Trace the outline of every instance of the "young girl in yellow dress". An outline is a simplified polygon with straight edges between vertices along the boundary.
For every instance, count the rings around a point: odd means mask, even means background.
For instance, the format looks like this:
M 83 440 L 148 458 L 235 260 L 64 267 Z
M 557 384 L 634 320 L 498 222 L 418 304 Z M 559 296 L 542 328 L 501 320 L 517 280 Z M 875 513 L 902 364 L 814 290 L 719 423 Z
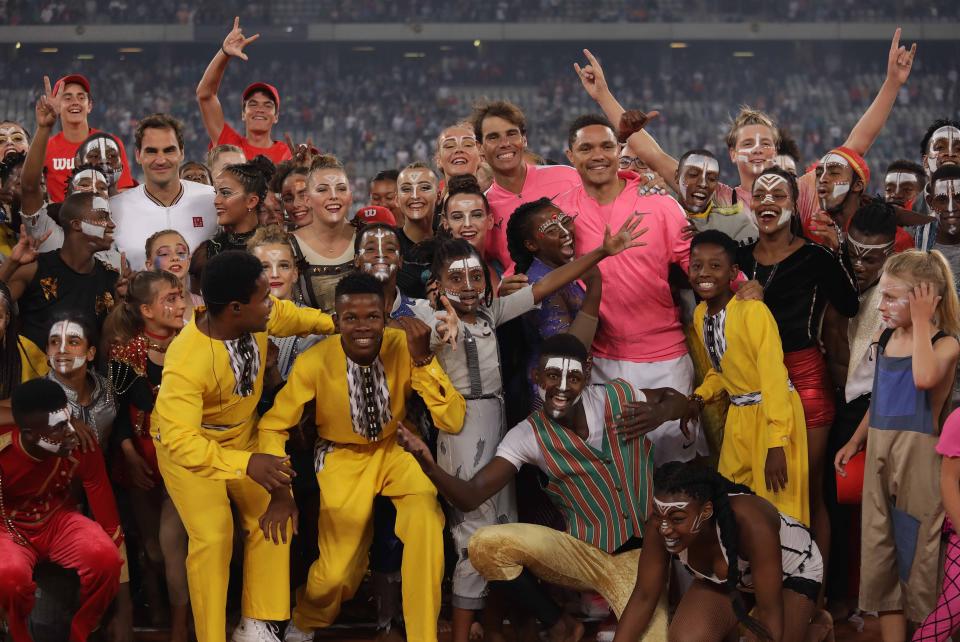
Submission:
M 702 300 L 694 312 L 694 327 L 710 359 L 711 367 L 703 382 L 690 397 L 687 419 L 698 415 L 705 405 L 726 392 L 730 400 L 718 466 L 720 474 L 736 483 L 744 484 L 772 503 L 783 513 L 807 525 L 810 521 L 806 430 L 800 398 L 790 382 L 783 361 L 782 347 L 776 323 L 768 308 L 762 302 L 735 299 L 729 285 L 740 271 L 735 261 L 737 245 L 729 236 L 716 230 L 706 230 L 692 239 L 689 275 L 692 288 Z

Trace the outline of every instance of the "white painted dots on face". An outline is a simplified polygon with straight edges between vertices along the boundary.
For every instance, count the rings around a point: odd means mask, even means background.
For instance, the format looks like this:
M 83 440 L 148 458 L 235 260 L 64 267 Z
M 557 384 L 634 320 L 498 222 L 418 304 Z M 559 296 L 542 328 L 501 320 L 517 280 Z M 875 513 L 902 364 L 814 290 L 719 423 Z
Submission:
M 949 214 L 955 214 L 960 206 L 960 179 L 950 179 L 948 180 L 938 180 L 934 186 L 934 199 L 944 203 L 943 211 Z
M 757 178 L 755 185 L 755 193 L 759 193 L 763 196 L 759 199 L 761 207 L 760 211 L 754 213 L 755 217 L 759 219 L 759 215 L 762 214 L 762 206 L 767 205 L 776 205 L 778 198 L 772 193 L 778 189 L 789 191 L 790 187 L 789 184 L 785 178 L 776 174 L 765 174 Z M 789 208 L 781 207 L 781 211 L 776 226 L 781 227 L 788 223 L 793 215 L 793 211 Z
M 867 244 L 861 243 L 848 234 L 847 239 L 852 251 L 851 261 L 855 267 L 861 267 L 864 260 L 870 252 L 878 251 L 885 256 L 889 256 L 892 252 L 894 248 L 895 242 L 891 241 L 883 244 Z
M 383 229 L 378 228 L 374 231 L 365 233 L 361 244 L 364 244 L 368 237 L 376 239 L 376 254 L 372 256 L 370 252 L 365 248 L 361 247 L 360 251 L 361 259 L 361 264 L 365 272 L 366 272 L 382 282 L 388 281 L 390 277 L 396 270 L 396 265 L 386 263 L 385 259 L 384 244 L 384 240 L 393 234 Z
M 468 258 L 453 260 L 448 268 L 448 273 L 459 272 L 463 272 L 462 282 L 465 286 L 461 288 L 460 292 L 469 291 L 476 291 L 482 295 L 485 291 L 485 287 L 482 280 L 482 271 L 483 267 L 477 257 L 471 255 Z M 472 285 L 471 271 L 475 274 L 477 270 L 481 271 L 480 279 L 481 287 L 474 288 Z M 446 291 L 445 295 L 450 300 L 456 302 L 461 302 L 461 298 L 458 293 Z
M 52 338 L 55 337 L 59 340 L 59 344 L 57 348 L 57 354 L 66 354 L 70 339 L 86 340 L 84 328 L 78 323 L 71 321 L 59 321 L 52 326 L 48 337 Z M 86 355 L 79 355 L 68 361 L 59 361 L 53 357 L 48 357 L 48 361 L 53 368 L 62 374 L 73 371 L 86 366 Z
M 826 155 L 822 158 L 820 163 L 825 174 L 829 170 L 830 166 L 840 166 L 840 168 L 850 168 L 849 162 L 841 155 L 831 152 Z M 839 198 L 844 196 L 849 192 L 850 186 L 849 181 L 836 181 L 833 186 L 832 194 L 833 198 Z
M 539 226 L 537 231 L 540 235 L 544 235 L 556 227 L 561 235 L 570 235 L 570 229 L 567 228 L 572 224 L 572 218 L 561 212 L 555 212 Z

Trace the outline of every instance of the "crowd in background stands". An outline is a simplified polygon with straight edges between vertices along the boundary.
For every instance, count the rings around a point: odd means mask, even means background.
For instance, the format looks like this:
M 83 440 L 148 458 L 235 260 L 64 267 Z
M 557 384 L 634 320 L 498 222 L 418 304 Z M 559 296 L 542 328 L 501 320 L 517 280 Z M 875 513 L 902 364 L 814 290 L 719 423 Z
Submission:
M 597 109 L 583 92 L 569 66 L 578 53 L 576 46 L 564 44 L 529 48 L 505 45 L 467 53 L 452 52 L 415 59 L 403 59 L 401 49 L 394 55 L 353 52 L 349 46 L 315 55 L 285 54 L 279 49 L 252 57 L 241 73 L 227 73 L 220 96 L 229 113 L 239 113 L 241 87 L 251 77 L 277 79 L 283 102 L 279 129 L 302 141 L 311 136 L 320 147 L 350 161 L 349 175 L 360 183 L 384 167 L 401 167 L 414 160 L 429 160 L 439 129 L 463 116 L 480 99 L 508 98 L 538 116 L 528 132 L 530 149 L 548 160 L 563 161 L 565 125 L 573 115 Z M 882 74 L 871 68 L 871 46 L 844 45 L 819 58 L 809 47 L 735 60 L 727 50 L 706 56 L 696 47 L 685 56 L 660 45 L 607 45 L 599 49 L 602 58 L 617 64 L 609 82 L 626 103 L 663 112 L 648 128 L 673 155 L 702 144 L 720 156 L 722 175 L 732 177 L 734 169 L 723 152 L 723 125 L 738 104 L 750 104 L 789 124 L 789 133 L 798 141 L 803 165 L 815 160 L 824 149 L 841 143 L 882 82 Z M 31 122 L 37 89 L 35 79 L 69 66 L 87 75 L 99 92 L 108 92 L 92 114 L 93 122 L 109 123 L 114 134 L 129 142 L 139 115 L 155 112 L 171 113 L 185 122 L 187 159 L 203 159 L 208 142 L 195 107 L 194 88 L 182 79 L 202 76 L 203 58 L 182 47 L 153 50 L 122 60 L 99 56 L 91 62 L 67 61 L 54 55 L 30 59 L 10 58 L 0 63 L 0 73 L 8 89 L 0 99 L 4 114 L 21 122 Z M 917 78 L 901 90 L 900 104 L 910 108 L 895 110 L 868 159 L 874 172 L 891 159 L 915 154 L 917 133 L 939 115 L 956 116 L 960 98 L 957 57 L 931 43 Z M 634 55 L 638 47 L 647 52 L 641 60 Z
M 785 3 L 772 3 L 759 0 L 611 0 L 587 1 L 538 0 L 531 2 L 500 0 L 490 2 L 427 0 L 281 0 L 274 2 L 259 1 L 217 0 L 197 4 L 171 0 L 137 2 L 133 0 L 0 0 L 0 24 L 141 23 L 220 24 L 238 14 L 249 24 L 295 24 L 304 20 L 315 22 L 502 22 L 602 21 L 670 22 L 702 19 L 709 22 L 776 21 L 879 21 L 910 20 L 933 21 L 955 18 L 959 9 L 953 0 L 887 0 L 865 3 L 854 0 L 826 3 L 809 0 L 791 0 Z

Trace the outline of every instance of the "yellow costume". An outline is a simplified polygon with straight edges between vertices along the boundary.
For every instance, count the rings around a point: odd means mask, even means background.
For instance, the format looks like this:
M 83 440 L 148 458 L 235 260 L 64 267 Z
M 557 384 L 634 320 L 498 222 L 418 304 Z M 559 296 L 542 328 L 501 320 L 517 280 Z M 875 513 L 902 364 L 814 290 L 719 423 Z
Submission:
M 759 301 L 744 301 L 732 298 L 723 311 L 711 317 L 706 317 L 706 303 L 701 301 L 694 313 L 694 327 L 714 365 L 695 392 L 709 402 L 725 391 L 730 397 L 718 469 L 721 474 L 735 482 L 749 486 L 756 494 L 769 500 L 783 513 L 809 526 L 808 459 L 805 422 L 800 398 L 789 382 L 776 322 L 766 305 Z M 788 480 L 786 488 L 776 493 L 766 490 L 764 471 L 768 448 L 782 446 L 786 455 Z
M 21 359 L 21 383 L 37 378 L 46 376 L 50 369 L 46 353 L 37 346 L 29 339 L 22 335 L 18 336 L 18 347 Z
M 244 577 L 241 611 L 244 616 L 261 620 L 283 620 L 289 617 L 289 545 L 266 542 L 258 523 L 271 498 L 264 488 L 246 476 L 247 462 L 254 451 L 283 455 L 282 442 L 278 450 L 264 450 L 255 431 L 256 407 L 261 395 L 269 335 L 284 336 L 299 334 L 329 334 L 335 329 L 331 317 L 319 311 L 274 299 L 266 331 L 252 335 L 259 352 L 259 365 L 250 394 L 241 397 L 235 390 L 237 382 L 225 341 L 212 339 L 197 328 L 196 318 L 187 325 L 169 347 L 165 360 L 163 377 L 151 423 L 151 433 L 155 440 L 160 473 L 189 535 L 187 563 L 188 582 L 198 641 L 211 642 L 225 639 L 227 588 L 234 533 L 230 502 L 236 503 L 245 536 Z
M 405 332 L 386 328 L 378 360 L 372 367 L 378 371 L 372 387 L 381 389 L 386 408 L 378 408 L 380 433 L 370 437 L 353 415 L 366 409 L 356 406 L 358 391 L 347 383 L 351 373 L 361 367 L 348 361 L 338 337 L 329 338 L 300 355 L 272 408 L 259 422 L 260 437 L 282 451 L 288 428 L 298 423 L 304 404 L 316 398 L 317 433 L 316 464 L 321 503 L 319 522 L 319 558 L 310 568 L 306 588 L 300 591 L 293 617 L 294 624 L 304 632 L 332 625 L 343 601 L 353 596 L 365 572 L 372 535 L 373 498 L 379 494 L 391 498 L 397 509 L 396 534 L 404 544 L 401 572 L 404 615 L 408 642 L 436 642 L 443 563 L 442 535 L 443 521 L 434 486 L 411 456 L 396 443 L 396 428 L 406 415 L 405 401 L 414 389 L 424 400 L 437 428 L 454 434 L 462 428 L 466 403 L 435 359 L 424 367 L 412 367 Z

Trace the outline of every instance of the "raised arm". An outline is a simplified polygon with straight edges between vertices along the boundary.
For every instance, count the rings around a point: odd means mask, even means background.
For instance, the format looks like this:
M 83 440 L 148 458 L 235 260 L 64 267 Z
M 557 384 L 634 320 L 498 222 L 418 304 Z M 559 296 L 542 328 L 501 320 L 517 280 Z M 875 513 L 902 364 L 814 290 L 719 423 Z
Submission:
M 888 54 L 886 77 L 876 97 L 851 131 L 844 144 L 861 155 L 865 155 L 872 145 L 883 128 L 896 100 L 899 91 L 909 77 L 917 48 L 916 42 L 908 50 L 900 44 L 901 28 L 896 28 Z
M 60 107 L 59 86 L 55 94 L 51 89 L 49 77 L 44 76 L 44 93 L 36 102 L 35 110 L 37 125 L 37 130 L 29 148 L 23 167 L 21 179 L 21 206 L 22 214 L 28 216 L 35 214 L 43 206 L 44 196 L 42 186 L 42 177 L 48 141 L 53 127 L 56 123 Z
M 196 95 L 204 125 L 212 144 L 216 145 L 225 124 L 223 109 L 218 97 L 219 88 L 228 63 L 231 58 L 236 57 L 246 61 L 249 57 L 243 52 L 243 48 L 260 37 L 258 33 L 246 39 L 240 27 L 239 17 L 235 17 L 233 28 L 224 40 L 220 49 L 215 55 L 206 69 L 196 89 Z
M 436 464 L 426 444 L 418 437 L 400 424 L 397 431 L 398 442 L 406 451 L 412 454 L 424 472 L 436 486 L 439 492 L 461 511 L 466 512 L 472 511 L 507 485 L 517 474 L 517 468 L 507 460 L 496 456 L 469 480 L 460 479 L 445 472 Z
M 598 325 L 600 304 L 602 296 L 602 278 L 600 270 L 595 266 L 587 271 L 582 278 L 586 287 L 585 295 L 581 307 L 572 321 L 569 325 L 568 332 L 579 339 L 589 350 L 595 337 Z
M 11 296 L 15 302 L 22 296 L 30 282 L 36 273 L 37 266 L 36 261 L 39 254 L 39 247 L 50 234 L 49 230 L 42 238 L 33 238 L 27 234 L 25 226 L 21 223 L 20 237 L 17 243 L 12 249 L 11 253 L 0 265 L 0 280 L 6 283 L 10 291 Z
M 931 322 L 941 298 L 930 283 L 923 282 L 916 286 L 913 291 L 908 293 L 913 330 L 913 352 L 912 367 L 914 383 L 919 390 L 932 390 L 944 381 L 948 376 L 952 377 L 956 366 L 960 348 L 955 337 L 945 337 L 933 344 L 930 339 L 934 329 Z
M 609 120 L 615 125 L 619 123 L 625 110 L 612 94 L 607 83 L 601 65 L 589 50 L 584 48 L 583 52 L 589 63 L 583 67 L 574 62 L 574 69 L 578 75 L 585 90 L 598 104 Z M 662 149 L 654 138 L 644 130 L 640 130 L 630 137 L 627 142 L 629 149 L 655 172 L 665 179 L 673 190 L 677 189 L 675 178 L 678 167 L 678 161 Z

